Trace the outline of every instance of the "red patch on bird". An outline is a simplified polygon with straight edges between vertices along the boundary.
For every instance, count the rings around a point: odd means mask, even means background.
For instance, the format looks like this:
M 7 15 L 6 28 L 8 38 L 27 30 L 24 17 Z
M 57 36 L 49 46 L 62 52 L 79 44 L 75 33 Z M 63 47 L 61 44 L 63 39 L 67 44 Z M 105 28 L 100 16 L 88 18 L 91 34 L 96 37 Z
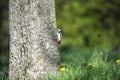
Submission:
M 61 43 L 61 41 L 58 41 L 58 45 L 62 44 Z

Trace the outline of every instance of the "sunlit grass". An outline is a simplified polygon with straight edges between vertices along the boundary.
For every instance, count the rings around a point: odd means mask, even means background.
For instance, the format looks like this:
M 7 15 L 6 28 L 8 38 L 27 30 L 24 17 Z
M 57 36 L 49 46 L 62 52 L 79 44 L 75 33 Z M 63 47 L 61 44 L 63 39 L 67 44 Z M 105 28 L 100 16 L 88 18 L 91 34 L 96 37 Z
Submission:
M 56 77 L 53 77 L 49 80 L 120 80 L 120 59 L 118 59 L 114 61 L 114 59 L 109 60 L 111 59 L 108 57 L 112 57 L 111 58 L 113 57 L 109 56 L 109 53 L 99 49 L 95 49 L 95 50 L 89 52 L 85 52 L 84 50 L 84 52 L 80 50 L 76 51 L 72 50 L 67 52 L 62 52 L 61 57 L 61 62 L 62 60 L 61 65 L 63 67 L 65 67 L 65 70 L 60 72 L 60 75 Z

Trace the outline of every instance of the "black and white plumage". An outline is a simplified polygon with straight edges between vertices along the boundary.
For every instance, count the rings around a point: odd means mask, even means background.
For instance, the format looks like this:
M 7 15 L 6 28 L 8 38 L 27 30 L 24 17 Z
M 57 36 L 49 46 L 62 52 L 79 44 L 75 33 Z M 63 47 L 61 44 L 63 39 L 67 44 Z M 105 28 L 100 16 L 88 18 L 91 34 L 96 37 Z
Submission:
M 58 45 L 60 45 L 62 40 L 62 34 L 61 29 L 58 29 L 57 32 L 57 37 Z

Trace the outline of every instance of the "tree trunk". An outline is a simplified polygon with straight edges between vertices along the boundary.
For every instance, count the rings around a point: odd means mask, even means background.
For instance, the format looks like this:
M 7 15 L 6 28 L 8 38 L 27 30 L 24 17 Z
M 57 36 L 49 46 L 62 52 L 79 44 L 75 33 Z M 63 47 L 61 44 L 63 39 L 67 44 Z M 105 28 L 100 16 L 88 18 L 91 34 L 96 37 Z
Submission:
M 55 5 L 54 0 L 9 0 L 9 16 L 10 24 L 9 22 L 10 34 L 10 54 L 9 75 L 9 79 L 12 80 L 39 80 L 42 78 L 47 77 L 50 75 L 54 75 L 58 74 L 59 70 L 60 57 L 59 54 L 56 38 L 56 28 L 55 9 Z

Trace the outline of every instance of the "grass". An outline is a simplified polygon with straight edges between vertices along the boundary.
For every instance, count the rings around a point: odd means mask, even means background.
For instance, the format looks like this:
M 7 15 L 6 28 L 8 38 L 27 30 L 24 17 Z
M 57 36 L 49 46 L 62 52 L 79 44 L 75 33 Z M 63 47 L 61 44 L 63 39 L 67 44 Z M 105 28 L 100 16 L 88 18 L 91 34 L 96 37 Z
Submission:
M 90 51 L 92 52 L 87 52 L 79 50 L 75 51 L 73 50 L 66 52 L 63 51 L 61 55 L 61 61 L 62 59 L 61 66 L 65 68 L 65 70 L 60 72 L 60 75 L 57 77 L 53 77 L 49 80 L 120 80 L 120 59 L 119 61 L 120 55 L 119 57 L 117 56 L 118 59 L 115 58 L 115 56 L 110 56 L 108 55 L 112 53 L 104 52 L 103 50 L 99 49 L 95 49 L 95 50 Z M 114 52 L 113 54 L 115 54 Z M 117 59 L 117 63 L 116 61 Z M 113 59 L 114 58 L 116 59 Z
M 0 80 L 8 80 L 8 77 L 6 76 L 0 76 Z
M 48 80 L 120 80 L 120 58 L 119 53 L 107 52 L 106 52 L 101 49 L 95 49 L 90 51 L 90 52 L 80 50 L 76 50 L 72 49 L 71 50 L 63 51 L 61 51 L 61 70 L 59 76 L 55 77 L 54 76 L 50 76 Z M 0 77 L 0 80 L 7 80 L 7 77 Z

